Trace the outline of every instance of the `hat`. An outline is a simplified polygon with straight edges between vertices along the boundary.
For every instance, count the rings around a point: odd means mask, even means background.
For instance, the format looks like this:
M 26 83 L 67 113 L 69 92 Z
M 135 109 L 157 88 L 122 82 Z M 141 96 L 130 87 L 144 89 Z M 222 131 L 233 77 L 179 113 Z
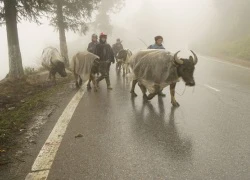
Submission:
M 102 32 L 99 37 L 101 38 L 102 37 L 107 37 L 107 35 L 106 34 Z

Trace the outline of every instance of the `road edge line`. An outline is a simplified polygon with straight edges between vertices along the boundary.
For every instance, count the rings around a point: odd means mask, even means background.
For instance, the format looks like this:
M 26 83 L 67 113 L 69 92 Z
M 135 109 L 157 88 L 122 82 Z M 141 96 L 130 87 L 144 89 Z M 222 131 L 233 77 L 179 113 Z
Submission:
M 45 142 L 34 162 L 32 166 L 31 171 L 26 177 L 25 180 L 32 180 L 36 179 L 37 180 L 41 179 L 46 180 L 49 174 L 49 172 L 54 161 L 56 155 L 61 143 L 69 123 L 77 107 L 85 92 L 83 89 L 80 89 L 74 96 L 68 104 L 67 106 L 62 113 L 46 141 Z

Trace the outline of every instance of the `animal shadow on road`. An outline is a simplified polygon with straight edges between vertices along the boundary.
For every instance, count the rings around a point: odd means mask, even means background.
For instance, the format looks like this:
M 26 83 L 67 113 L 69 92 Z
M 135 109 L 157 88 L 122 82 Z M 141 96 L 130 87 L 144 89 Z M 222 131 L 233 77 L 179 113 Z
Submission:
M 178 108 L 172 106 L 170 112 L 168 116 L 165 115 L 165 109 L 163 99 L 159 96 L 158 103 L 159 111 L 157 112 L 155 108 L 151 103 L 152 102 L 147 102 L 143 101 L 140 110 L 137 109 L 134 98 L 131 98 L 133 110 L 134 115 L 137 129 L 136 130 L 137 136 L 140 137 L 145 136 L 147 140 L 147 143 L 150 143 L 152 147 L 157 147 L 162 151 L 164 151 L 166 158 L 170 158 L 173 160 L 178 160 L 189 161 L 192 157 L 192 142 L 190 138 L 178 131 L 178 127 L 175 122 L 176 121 L 175 112 Z

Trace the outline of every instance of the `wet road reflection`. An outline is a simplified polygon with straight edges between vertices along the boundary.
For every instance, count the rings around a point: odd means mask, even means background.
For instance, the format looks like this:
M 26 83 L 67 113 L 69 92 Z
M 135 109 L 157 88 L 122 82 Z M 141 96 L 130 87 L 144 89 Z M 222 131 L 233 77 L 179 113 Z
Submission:
M 190 160 L 192 156 L 192 143 L 189 137 L 181 137 L 178 131 L 178 128 L 175 123 L 175 111 L 178 109 L 172 106 L 170 112 L 167 117 L 165 114 L 165 108 L 163 98 L 159 97 L 158 100 L 158 104 L 159 112 L 156 111 L 156 107 L 150 102 L 143 101 L 140 111 L 135 105 L 135 98 L 131 98 L 131 102 L 133 107 L 133 111 L 137 127 L 140 127 L 137 132 L 137 136 L 140 137 L 142 136 L 141 132 L 144 132 L 143 136 L 145 136 L 151 140 L 152 146 L 157 146 L 162 147 L 161 150 L 165 152 L 166 159 L 168 157 L 174 160 Z
M 154 179 L 167 180 L 171 179 L 176 180 L 188 179 L 192 180 L 223 179 L 235 179 L 248 180 L 250 176 L 250 158 L 249 143 L 250 113 L 247 109 L 249 105 L 249 96 L 221 86 L 224 82 L 216 82 L 225 77 L 231 70 L 217 64 L 210 63 L 201 59 L 197 67 L 196 76 L 197 86 L 194 94 L 192 89 L 187 89 L 183 96 L 177 95 L 177 99 L 181 105 L 178 109 L 172 107 L 168 88 L 163 92 L 168 95 L 164 98 L 155 97 L 152 101 L 144 102 L 140 89 L 136 87 L 137 98 L 133 98 L 129 92 L 130 88 L 129 79 L 120 72 L 116 72 L 113 66 L 111 73 L 113 91 L 107 91 L 105 82 L 100 83 L 101 88 L 97 93 L 91 92 L 86 93 L 83 99 L 80 103 L 68 128 L 51 171 L 49 180 L 86 179 L 116 180 L 121 179 L 129 180 L 134 179 L 150 180 Z M 219 84 L 220 93 L 212 92 L 204 87 L 205 83 L 212 85 Z M 215 65 L 220 74 L 225 75 L 218 78 L 208 73 Z M 83 138 L 71 141 L 77 132 L 83 134 Z M 184 88 L 181 81 L 177 86 L 177 91 L 182 92 Z M 240 73 L 243 82 L 249 79 L 250 73 L 245 76 Z M 244 87 L 249 85 L 242 85 L 240 91 L 248 91 Z M 227 79 L 230 84 L 234 84 L 231 79 Z

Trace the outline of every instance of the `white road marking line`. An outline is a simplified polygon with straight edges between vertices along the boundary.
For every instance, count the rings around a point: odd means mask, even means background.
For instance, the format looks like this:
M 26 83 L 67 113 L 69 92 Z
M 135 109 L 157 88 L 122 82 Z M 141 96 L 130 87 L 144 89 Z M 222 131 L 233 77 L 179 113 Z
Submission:
M 217 59 L 216 59 L 213 57 L 203 56 L 199 56 L 207 59 L 208 59 L 212 61 L 213 61 L 224 64 L 229 65 L 240 68 L 247 70 L 250 70 L 250 68 L 235 64 L 231 62 L 225 62 L 221 60 Z
M 48 176 L 49 172 L 49 170 L 43 170 L 45 171 L 41 171 L 30 173 L 26 176 L 25 180 L 46 180 Z
M 217 92 L 220 92 L 220 90 L 213 87 L 209 85 L 205 84 L 204 85 L 204 86 L 213 90 Z
M 27 175 L 25 180 L 46 180 L 48 176 L 49 172 L 50 169 L 52 165 L 57 152 L 67 128 L 68 125 L 74 113 L 74 112 L 78 105 L 84 94 L 84 92 L 81 88 L 75 95 L 69 103 L 59 118 L 57 122 L 45 143 L 39 153 L 32 167 L 31 171 L 32 172 Z

